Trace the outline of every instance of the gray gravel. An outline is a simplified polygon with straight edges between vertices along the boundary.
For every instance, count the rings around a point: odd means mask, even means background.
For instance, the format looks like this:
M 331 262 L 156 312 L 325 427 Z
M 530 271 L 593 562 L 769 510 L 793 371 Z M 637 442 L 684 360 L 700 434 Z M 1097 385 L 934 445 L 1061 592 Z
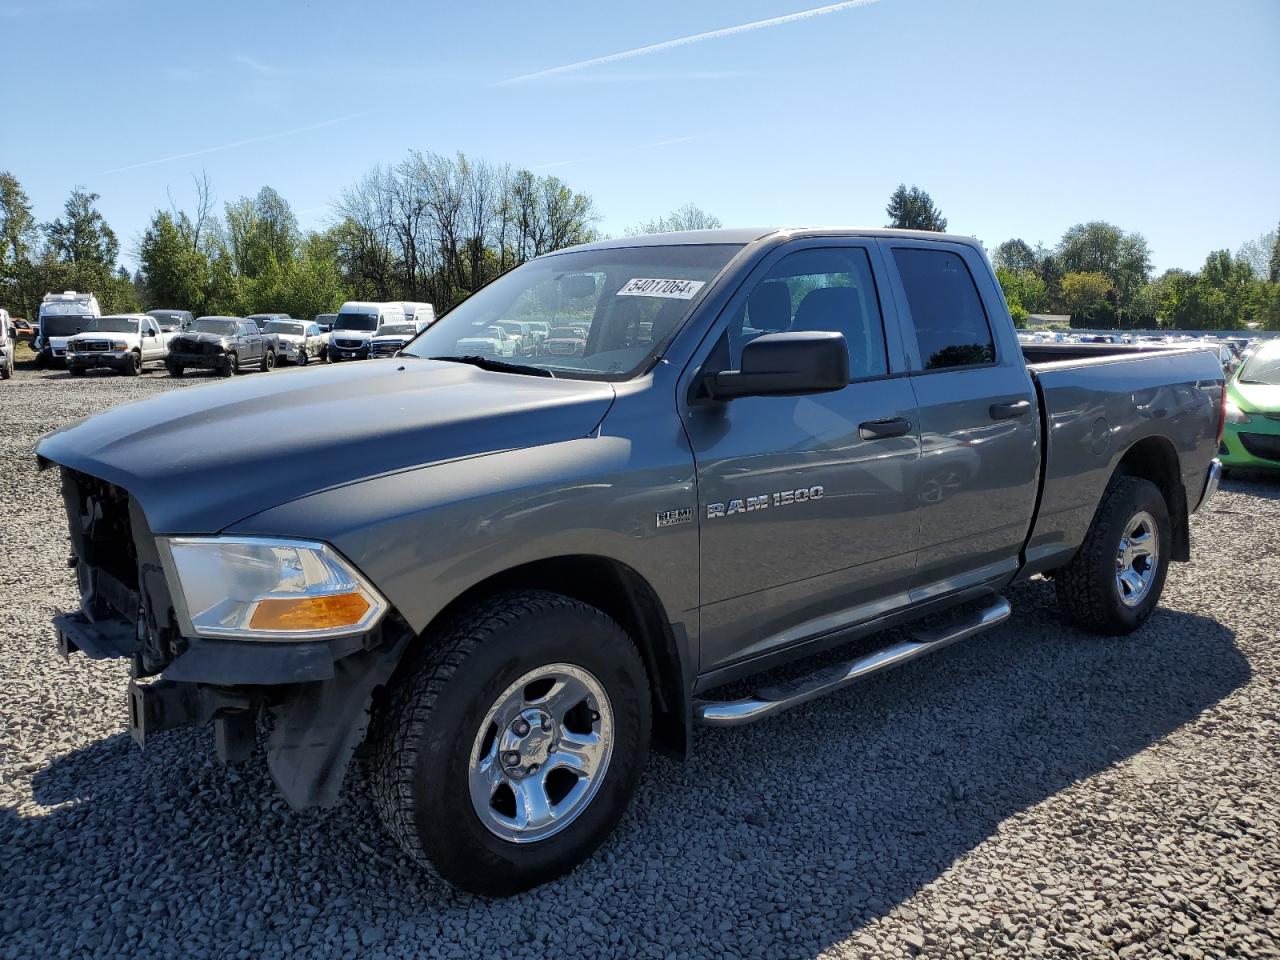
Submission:
M 1195 563 L 1174 566 L 1161 610 L 1137 636 L 1120 642 L 1091 638 L 1063 626 L 1052 609 L 1050 585 L 1035 582 L 1013 591 L 1013 621 L 971 642 L 754 727 L 698 733 L 696 758 L 685 766 L 655 757 L 629 817 L 599 853 L 570 877 L 508 901 L 488 903 L 420 878 L 381 836 L 362 777 L 352 777 L 337 809 L 296 815 L 279 800 L 259 760 L 228 774 L 216 764 L 208 731 L 167 733 L 142 754 L 125 733 L 125 664 L 56 658 L 47 620 L 76 603 L 55 476 L 36 474 L 30 450 L 41 433 L 98 408 L 189 384 L 152 373 L 136 380 L 23 371 L 0 387 L 0 492 L 4 505 L 0 605 L 0 957 L 167 956 L 205 957 L 722 956 L 800 957 L 923 956 L 1280 956 L 1280 662 L 1276 650 L 1280 576 L 1280 478 L 1234 478 L 1194 523 Z

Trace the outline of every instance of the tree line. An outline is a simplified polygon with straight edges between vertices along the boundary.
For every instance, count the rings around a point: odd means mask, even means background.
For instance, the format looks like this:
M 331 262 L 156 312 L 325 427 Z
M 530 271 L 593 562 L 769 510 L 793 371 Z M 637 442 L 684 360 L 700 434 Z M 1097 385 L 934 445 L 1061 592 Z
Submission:
M 1198 272 L 1172 268 L 1154 277 L 1146 238 L 1102 220 L 1072 225 L 1052 250 L 1014 237 L 997 246 L 991 260 L 1016 324 L 1025 326 L 1030 314 L 1069 315 L 1072 327 L 1104 329 L 1242 330 L 1256 324 L 1260 329 L 1280 330 L 1280 227 L 1244 244 L 1234 255 L 1228 249 L 1211 252 Z M 894 192 L 886 209 L 892 227 L 945 231 L 948 223 L 926 191 L 902 184 Z
M 412 151 L 400 163 L 377 166 L 340 193 L 326 228 L 304 232 L 288 202 L 273 187 L 219 206 L 207 176 L 196 177 L 194 205 L 156 210 L 133 251 L 138 268 L 132 275 L 118 263 L 121 243 L 96 206 L 98 195 L 77 186 L 54 221 L 37 223 L 28 197 L 13 174 L 0 171 L 0 300 L 16 315 L 35 317 L 43 294 L 68 289 L 96 292 L 105 311 L 119 312 L 160 307 L 188 309 L 199 315 L 285 311 L 300 318 L 334 310 L 346 299 L 428 301 L 442 312 L 503 272 L 541 254 L 599 238 L 599 215 L 592 199 L 557 178 L 465 156 Z M 1232 252 L 1213 251 L 1198 271 L 1172 269 L 1154 277 L 1146 238 L 1100 220 L 1072 226 L 1052 249 L 1011 238 L 996 247 L 991 260 L 1016 323 L 1025 324 L 1030 314 L 1070 314 L 1072 326 L 1096 328 L 1280 329 L 1280 231 L 1271 231 Z M 889 226 L 946 231 L 947 219 L 926 191 L 901 184 L 886 205 Z M 669 214 L 625 229 L 626 235 L 719 227 L 720 220 L 690 203 Z

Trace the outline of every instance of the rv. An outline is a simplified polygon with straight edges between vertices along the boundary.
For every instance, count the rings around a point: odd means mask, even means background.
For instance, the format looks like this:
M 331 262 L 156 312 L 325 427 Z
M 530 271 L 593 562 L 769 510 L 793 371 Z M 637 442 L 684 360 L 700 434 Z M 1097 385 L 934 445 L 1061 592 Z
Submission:
M 36 362 L 38 366 L 46 366 L 56 363 L 65 363 L 66 342 L 68 338 L 83 331 L 91 320 L 102 316 L 98 301 L 93 294 L 66 291 L 59 294 L 49 293 L 44 296 L 39 311 L 37 333 L 33 346 L 37 353 Z

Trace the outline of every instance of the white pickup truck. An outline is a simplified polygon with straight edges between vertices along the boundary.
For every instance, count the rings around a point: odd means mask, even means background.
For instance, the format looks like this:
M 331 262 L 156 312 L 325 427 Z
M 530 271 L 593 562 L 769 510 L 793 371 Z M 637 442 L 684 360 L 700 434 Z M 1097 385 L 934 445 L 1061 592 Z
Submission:
M 65 357 L 69 373 L 73 376 L 82 376 L 87 370 L 95 368 L 109 368 L 130 376 L 139 374 L 146 363 L 163 363 L 167 355 L 170 335 L 162 331 L 156 319 L 146 314 L 126 314 L 93 318 L 85 329 L 67 340 Z

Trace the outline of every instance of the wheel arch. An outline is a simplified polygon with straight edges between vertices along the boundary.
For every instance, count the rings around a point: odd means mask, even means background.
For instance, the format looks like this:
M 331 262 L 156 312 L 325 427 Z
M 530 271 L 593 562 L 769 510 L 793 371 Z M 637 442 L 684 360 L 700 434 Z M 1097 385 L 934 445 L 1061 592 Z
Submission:
M 497 593 L 536 589 L 564 595 L 596 608 L 613 618 L 636 643 L 649 676 L 653 707 L 653 737 L 655 745 L 665 753 L 684 759 L 690 752 L 692 732 L 691 693 L 695 667 L 684 627 L 671 621 L 655 589 L 638 571 L 619 560 L 598 555 L 570 554 L 531 561 L 491 575 L 469 587 L 440 610 L 407 649 L 388 685 L 395 685 L 403 672 L 411 670 L 417 651 L 429 643 L 442 625 L 466 613 Z
M 1168 509 L 1173 539 L 1171 559 L 1177 561 L 1188 561 L 1190 556 L 1189 515 L 1187 492 L 1182 482 L 1179 457 L 1173 444 L 1167 437 L 1152 435 L 1136 441 L 1126 451 L 1117 464 L 1112 477 L 1127 476 L 1151 481 L 1160 490 Z

